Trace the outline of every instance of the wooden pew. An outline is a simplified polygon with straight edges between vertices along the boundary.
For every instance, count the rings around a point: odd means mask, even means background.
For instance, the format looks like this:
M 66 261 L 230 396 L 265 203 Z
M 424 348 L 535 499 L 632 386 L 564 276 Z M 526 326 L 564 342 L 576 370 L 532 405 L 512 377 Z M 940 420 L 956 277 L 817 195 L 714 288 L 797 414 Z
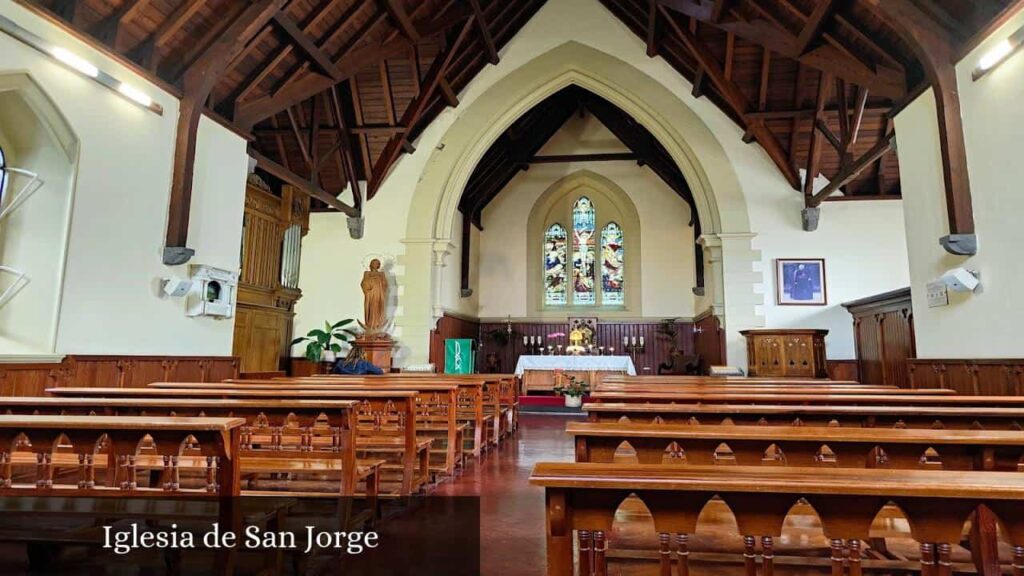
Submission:
M 499 422 L 495 412 L 501 412 L 497 397 L 485 393 L 484 380 L 478 378 L 471 380 L 445 380 L 445 384 L 430 382 L 424 382 L 422 378 L 409 379 L 398 376 L 340 376 L 322 375 L 315 377 L 289 378 L 259 381 L 226 380 L 225 384 L 274 384 L 279 385 L 290 384 L 296 387 L 314 390 L 328 390 L 338 386 L 390 387 L 392 388 L 416 390 L 438 385 L 454 385 L 458 387 L 456 419 L 470 425 L 473 434 L 468 438 L 472 440 L 471 450 L 474 457 L 479 458 L 487 445 L 497 445 L 499 436 Z
M 726 386 L 671 384 L 610 384 L 598 386 L 594 394 L 660 394 L 664 395 L 679 394 L 808 394 L 861 395 L 871 394 L 880 395 L 900 395 L 952 396 L 957 394 L 954 390 L 944 389 L 933 389 L 915 390 L 892 387 L 867 387 L 795 386 L 772 385 L 760 386 L 740 386 L 736 385 Z
M 280 390 L 174 389 L 152 388 L 62 387 L 47 389 L 47 393 L 60 397 L 199 399 L 261 399 L 358 400 L 356 451 L 375 456 L 383 454 L 390 460 L 397 460 L 397 465 L 386 465 L 385 469 L 401 469 L 399 495 L 408 495 L 429 482 L 429 456 L 430 440 L 416 437 L 415 393 L 410 391 L 353 389 L 337 390 Z
M 154 388 L 187 390 L 191 389 L 202 390 L 327 390 L 350 389 L 411 391 L 416 393 L 416 406 L 417 434 L 441 440 L 443 445 L 437 449 L 432 448 L 431 452 L 440 456 L 441 462 L 437 464 L 430 463 L 431 471 L 452 477 L 463 460 L 463 438 L 466 425 L 459 424 L 457 417 L 457 385 L 428 383 L 418 385 L 392 384 L 370 386 L 354 383 L 350 386 L 307 384 L 305 380 L 276 380 L 230 380 L 220 383 L 155 382 L 147 386 Z
M 966 396 L 935 394 L 806 394 L 750 393 L 668 393 L 645 392 L 628 393 L 622 392 L 596 392 L 589 397 L 594 402 L 712 404 L 768 404 L 873 405 L 960 406 L 1024 406 L 1024 397 L 1004 396 Z
M 240 470 L 237 457 L 244 420 L 239 418 L 138 417 L 23 415 L 0 415 L 0 495 L 36 494 L 40 492 L 70 496 L 119 496 L 145 493 L 151 496 L 233 497 L 240 495 Z M 147 436 L 151 439 L 151 446 L 162 461 L 170 481 L 157 488 L 139 487 L 137 481 L 137 458 Z M 206 481 L 203 490 L 183 489 L 178 482 L 178 459 L 187 447 L 198 452 L 206 461 Z M 34 484 L 15 481 L 15 469 L 19 463 L 19 452 L 32 454 L 27 463 L 36 469 Z M 95 455 L 106 449 L 108 477 L 105 483 L 97 483 Z M 68 465 L 77 470 L 77 482 L 66 484 L 55 482 L 59 469 Z M 62 452 L 71 455 L 70 462 L 57 458 Z M 25 437 L 32 445 L 26 451 Z
M 771 405 L 611 403 L 590 403 L 583 406 L 590 422 L 618 422 L 721 425 L 808 426 L 951 429 L 1024 430 L 1024 407 L 969 407 L 842 405 L 838 406 L 820 405 Z
M 926 576 L 948 576 L 952 574 L 951 548 L 959 542 L 965 521 L 972 511 L 982 505 L 992 510 L 1002 523 L 1005 537 L 1014 549 L 1014 575 L 1019 576 L 1024 566 L 1024 476 L 1017 473 L 756 466 L 688 466 L 538 463 L 529 481 L 546 489 L 548 575 L 561 576 L 574 574 L 574 543 L 578 543 L 581 574 L 606 576 L 609 541 L 617 507 L 633 493 L 652 514 L 659 545 L 661 574 L 670 574 L 675 563 L 680 574 L 689 574 L 689 536 L 696 533 L 701 512 L 716 495 L 722 498 L 735 516 L 743 541 L 745 576 L 757 576 L 756 540 L 761 537 L 761 574 L 772 575 L 775 565 L 774 546 L 790 509 L 803 499 L 809 503 L 818 515 L 832 549 L 832 575 L 860 576 L 865 568 L 882 568 L 883 563 L 863 558 L 861 542 L 869 540 L 873 519 L 892 501 L 907 515 L 912 537 L 920 543 L 922 573 Z
M 113 398 L 0 397 L 0 413 L 14 414 L 144 416 L 234 417 L 246 420 L 241 432 L 240 464 L 243 476 L 249 476 L 252 489 L 259 474 L 296 472 L 311 473 L 336 473 L 340 475 L 339 491 L 341 495 L 356 495 L 358 482 L 364 483 L 363 494 L 374 495 L 378 492 L 380 460 L 357 460 L 355 438 L 357 400 L 237 399 Z M 179 464 L 180 469 L 195 468 L 201 463 L 184 457 Z
M 502 415 L 508 420 L 502 424 L 504 430 L 502 434 L 506 435 L 516 430 L 518 426 L 519 408 L 519 386 L 518 377 L 513 374 L 487 373 L 477 374 L 443 374 L 404 372 L 398 375 L 403 378 L 421 378 L 425 379 L 440 378 L 462 380 L 470 380 L 480 378 L 485 379 L 485 389 L 493 385 L 497 385 Z M 317 375 L 313 378 L 329 377 L 337 375 Z
M 613 463 L 618 448 L 625 442 L 633 449 L 639 464 L 694 465 L 735 464 L 740 466 L 775 465 L 824 467 L 1024 471 L 1024 434 L 1014 431 L 812 427 L 689 425 L 618 423 L 568 422 L 566 430 L 574 439 L 576 462 Z
M 748 377 L 726 376 L 674 375 L 641 375 L 611 374 L 606 377 L 606 381 L 613 382 L 638 383 L 685 383 L 722 385 L 737 384 L 741 385 L 770 384 L 796 385 L 803 384 L 814 386 L 821 385 L 837 385 L 856 386 L 865 384 L 852 380 L 840 380 L 790 377 Z

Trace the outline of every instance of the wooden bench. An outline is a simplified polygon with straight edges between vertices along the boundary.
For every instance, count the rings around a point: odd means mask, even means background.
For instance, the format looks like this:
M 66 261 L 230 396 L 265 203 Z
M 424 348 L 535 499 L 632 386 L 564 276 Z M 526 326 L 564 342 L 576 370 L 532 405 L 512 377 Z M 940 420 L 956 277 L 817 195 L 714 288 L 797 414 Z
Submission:
M 298 468 L 309 474 L 328 474 L 340 476 L 339 492 L 342 496 L 358 494 L 357 484 L 363 483 L 363 494 L 376 494 L 379 490 L 379 471 L 382 460 L 356 460 L 355 440 L 357 400 L 236 399 L 104 398 L 0 397 L 0 413 L 21 414 L 136 416 L 182 416 L 241 417 L 247 423 L 242 427 L 240 462 L 243 476 L 249 479 L 248 488 L 255 489 L 259 474 L 293 473 Z M 179 461 L 180 469 L 195 468 L 202 463 L 186 456 Z
M 362 390 L 373 391 L 386 390 L 409 391 L 416 393 L 416 408 L 417 434 L 435 440 L 431 448 L 430 470 L 437 475 L 453 477 L 457 468 L 464 462 L 464 441 L 467 425 L 457 420 L 457 386 L 453 384 L 426 383 L 413 385 L 390 383 L 371 386 L 358 383 L 344 384 L 325 384 L 311 383 L 301 379 L 285 379 L 281 380 L 228 380 L 222 383 L 154 382 L 147 386 L 154 388 L 188 390 L 264 390 L 268 391 L 287 390 Z
M 638 392 L 634 393 L 614 392 L 596 392 L 589 397 L 594 402 L 708 404 L 715 404 L 826 405 L 955 406 L 973 406 L 984 407 L 1017 406 L 1024 407 L 1024 396 L 968 396 L 925 394 L 809 394 L 743 393 L 672 393 Z
M 240 471 L 238 456 L 243 418 L 219 418 L 99 416 L 0 415 L 0 495 L 31 494 L 41 492 L 80 496 L 116 496 L 134 493 L 145 493 L 149 495 L 202 497 L 206 496 L 231 497 L 240 495 Z M 139 487 L 137 480 L 138 459 L 144 444 L 153 451 L 169 480 L 157 488 Z M 203 489 L 184 489 L 177 480 L 179 460 L 186 450 L 202 457 L 206 476 Z M 15 470 L 23 463 L 35 469 L 35 482 L 15 481 Z M 67 484 L 56 482 L 59 469 L 69 467 L 77 471 L 77 480 Z M 97 466 L 96 457 L 102 451 L 106 451 L 107 465 Z M 97 467 L 107 469 L 106 481 L 97 482 Z M 23 454 L 29 457 L 23 460 L 18 457 Z M 57 458 L 67 453 L 68 459 Z
M 578 543 L 580 574 L 606 576 L 609 542 L 616 511 L 625 499 L 633 494 L 650 510 L 658 537 L 661 574 L 671 574 L 674 563 L 680 574 L 688 574 L 691 557 L 688 538 L 697 531 L 700 513 L 717 494 L 734 514 L 742 540 L 742 562 L 746 576 L 757 576 L 757 536 L 761 543 L 760 572 L 770 576 L 775 568 L 774 540 L 782 535 L 783 524 L 791 509 L 802 500 L 808 502 L 817 514 L 831 546 L 831 574 L 859 576 L 865 568 L 882 568 L 885 564 L 864 558 L 861 542 L 869 540 L 872 521 L 892 501 L 908 516 L 911 536 L 920 543 L 922 573 L 926 576 L 948 576 L 952 575 L 951 547 L 959 542 L 967 516 L 982 504 L 995 513 L 1004 528 L 1004 535 L 1013 548 L 1013 572 L 1018 576 L 1024 571 L 1024 476 L 1019 473 L 754 466 L 688 466 L 538 463 L 529 481 L 546 489 L 548 575 L 565 576 L 574 574 L 574 543 Z
M 445 374 L 423 373 L 411 373 L 403 372 L 398 376 L 405 378 L 460 380 L 471 380 L 483 378 L 485 382 L 485 390 L 491 387 L 496 387 L 499 396 L 501 413 L 506 420 L 501 424 L 503 437 L 517 430 L 519 414 L 519 387 L 518 378 L 513 374 Z M 320 375 L 315 378 L 325 377 L 325 375 Z
M 744 466 L 769 465 L 877 468 L 1024 471 L 1024 434 L 1012 431 L 810 427 L 685 425 L 617 423 L 568 422 L 566 432 L 574 438 L 576 461 L 612 463 L 621 444 L 628 443 L 640 464 L 692 465 L 733 464 Z
M 48 393 L 63 397 L 114 398 L 210 399 L 280 399 L 317 401 L 324 400 L 357 400 L 356 451 L 369 461 L 384 458 L 388 462 L 381 466 L 383 470 L 399 472 L 397 494 L 408 495 L 424 486 L 429 480 L 429 456 L 430 440 L 416 437 L 415 393 L 406 391 L 349 389 L 343 390 L 259 390 L 192 388 L 188 389 L 143 388 L 63 387 L 47 389 Z
M 430 390 L 430 386 L 457 386 L 458 390 L 456 401 L 456 421 L 467 423 L 472 431 L 472 435 L 465 435 L 470 444 L 469 449 L 475 458 L 479 458 L 488 445 L 497 445 L 499 433 L 499 422 L 494 414 L 498 398 L 484 396 L 484 380 L 478 378 L 473 380 L 426 382 L 421 378 L 404 378 L 400 376 L 353 376 L 321 375 L 316 377 L 288 378 L 257 382 L 261 384 L 290 384 L 296 387 L 314 390 L 328 390 L 338 386 L 361 386 L 369 388 L 388 387 L 395 389 L 420 390 Z M 249 385 L 250 381 L 226 380 L 225 383 Z
M 611 403 L 588 403 L 583 408 L 591 422 L 618 422 L 721 425 L 808 426 L 951 429 L 1024 430 L 1024 407 L 968 407 L 843 405 L 839 406 L 815 405 L 771 405 Z
M 915 390 L 892 387 L 852 387 L 808 386 L 760 385 L 746 386 L 732 385 L 726 386 L 670 384 L 611 384 L 607 385 L 599 385 L 594 394 L 601 398 L 604 394 L 662 395 L 667 398 L 673 395 L 698 394 L 769 394 L 802 395 L 822 394 L 829 395 L 883 395 L 906 396 L 954 396 L 957 392 L 947 389 L 933 389 Z
M 845 385 L 856 386 L 865 384 L 852 380 L 838 380 L 814 378 L 786 377 L 758 377 L 724 376 L 678 375 L 641 375 L 611 374 L 606 376 L 605 380 L 612 383 L 618 382 L 635 383 L 685 383 L 723 385 L 736 384 L 742 385 L 769 384 L 795 385 L 802 384 L 815 386 L 820 385 Z M 876 386 L 871 383 L 867 386 Z

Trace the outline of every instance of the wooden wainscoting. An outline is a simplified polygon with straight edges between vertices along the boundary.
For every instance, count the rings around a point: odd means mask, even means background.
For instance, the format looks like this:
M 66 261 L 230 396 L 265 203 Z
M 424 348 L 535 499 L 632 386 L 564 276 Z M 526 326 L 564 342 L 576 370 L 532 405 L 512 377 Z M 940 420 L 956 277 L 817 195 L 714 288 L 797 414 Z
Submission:
M 68 355 L 62 362 L 41 364 L 30 363 L 0 364 L 0 396 L 44 396 L 46 388 L 71 386 L 82 387 L 143 387 L 152 382 L 172 381 L 214 382 L 230 378 L 237 378 L 239 374 L 239 359 L 234 357 L 180 356 L 116 356 Z
M 1024 359 L 912 359 L 907 361 L 910 388 L 944 388 L 956 390 L 959 394 L 972 395 L 1004 395 L 1017 396 L 1024 395 Z
M 833 380 L 846 380 L 859 381 L 858 366 L 857 360 L 835 360 L 829 359 L 826 364 L 829 378 Z
M 853 316 L 854 331 L 860 381 L 867 384 L 894 385 L 906 388 L 909 384 L 907 359 L 916 357 L 916 350 L 910 287 L 842 304 Z

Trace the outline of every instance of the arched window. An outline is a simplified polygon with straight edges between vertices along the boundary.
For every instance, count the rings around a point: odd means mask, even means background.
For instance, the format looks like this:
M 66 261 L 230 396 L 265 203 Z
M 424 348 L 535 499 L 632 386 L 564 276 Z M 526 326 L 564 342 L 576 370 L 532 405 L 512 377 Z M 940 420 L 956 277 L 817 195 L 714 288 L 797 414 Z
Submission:
M 578 199 L 573 206 L 572 214 L 573 226 L 573 292 L 575 305 L 594 305 L 596 301 L 595 278 L 595 208 L 588 197 L 584 196 Z
M 624 261 L 623 232 L 620 226 L 614 222 L 609 222 L 603 229 L 601 234 L 602 272 L 602 305 L 609 306 L 619 306 L 624 305 Z
M 545 305 L 560 306 L 567 304 L 567 274 L 566 270 L 567 252 L 567 233 L 564 227 L 556 223 L 550 226 L 545 233 L 544 244 L 544 267 Z

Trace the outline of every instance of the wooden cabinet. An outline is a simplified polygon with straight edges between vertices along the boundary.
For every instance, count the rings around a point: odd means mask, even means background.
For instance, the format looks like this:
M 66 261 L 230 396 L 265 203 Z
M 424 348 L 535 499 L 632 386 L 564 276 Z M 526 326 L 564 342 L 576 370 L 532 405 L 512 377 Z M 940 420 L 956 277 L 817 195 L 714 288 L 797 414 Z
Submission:
M 828 374 L 825 354 L 825 340 L 828 330 L 806 329 L 763 329 L 740 331 L 747 341 L 748 375 L 759 377 L 782 377 L 827 378 Z
M 916 356 L 913 316 L 910 287 L 841 304 L 852 314 L 860 382 L 868 384 L 893 385 L 904 387 L 909 385 L 908 365 L 907 360 Z
M 294 307 L 301 296 L 297 283 L 301 238 L 308 229 L 309 197 L 285 185 L 280 197 L 273 194 L 259 180 L 251 180 L 247 188 L 244 219 L 241 274 L 239 283 L 232 354 L 240 358 L 241 372 L 273 372 L 283 368 L 281 358 L 288 355 Z

